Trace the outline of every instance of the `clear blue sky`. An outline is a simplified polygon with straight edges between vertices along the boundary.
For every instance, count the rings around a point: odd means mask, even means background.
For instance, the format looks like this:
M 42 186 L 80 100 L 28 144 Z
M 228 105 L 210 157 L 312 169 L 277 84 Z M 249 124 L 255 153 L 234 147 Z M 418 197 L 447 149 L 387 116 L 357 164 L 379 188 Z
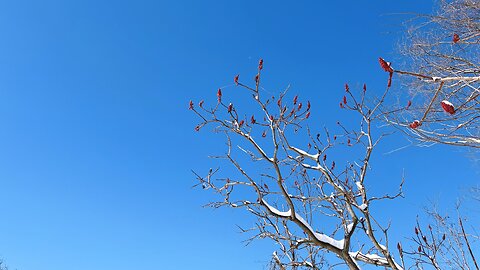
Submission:
M 275 247 L 268 242 L 258 242 L 246 248 L 240 243 L 248 236 L 239 234 L 235 224 L 246 226 L 252 222 L 244 212 L 227 209 L 213 210 L 200 207 L 212 199 L 211 193 L 190 189 L 195 182 L 190 169 L 205 170 L 216 165 L 206 155 L 223 153 L 224 147 L 205 130 L 197 134 L 193 130 L 197 120 L 187 109 L 188 100 L 215 99 L 215 90 L 232 82 L 233 75 L 237 73 L 252 77 L 259 57 L 265 58 L 265 82 L 270 89 L 279 89 L 291 83 L 293 92 L 311 98 L 313 106 L 324 106 L 311 118 L 322 126 L 336 123 L 332 116 L 346 117 L 336 108 L 346 80 L 354 86 L 366 82 L 374 92 L 385 84 L 385 74 L 377 67 L 378 56 L 395 57 L 395 45 L 401 37 L 401 16 L 388 14 L 406 12 L 430 12 L 431 1 L 305 1 L 301 2 L 283 1 L 109 1 L 103 0 L 63 1 L 55 0 L 33 1 L 0 1 L 0 256 L 12 267 L 20 270 L 191 269 L 263 269 Z M 397 183 L 404 169 L 407 176 L 406 199 L 378 208 L 387 220 L 391 218 L 399 236 L 411 233 L 416 211 L 432 199 L 451 207 L 456 197 L 478 181 L 478 167 L 458 149 L 436 146 L 429 149 L 410 147 L 390 155 L 383 154 L 398 146 L 409 145 L 405 139 L 399 136 L 387 140 L 375 159 L 373 183 Z

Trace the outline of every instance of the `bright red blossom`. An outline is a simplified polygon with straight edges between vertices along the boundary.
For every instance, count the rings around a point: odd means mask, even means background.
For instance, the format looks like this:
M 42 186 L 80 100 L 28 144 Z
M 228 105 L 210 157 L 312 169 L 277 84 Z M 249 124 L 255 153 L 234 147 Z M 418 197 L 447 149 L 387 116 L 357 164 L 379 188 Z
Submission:
M 345 95 L 343 98 L 343 104 L 347 104 L 347 99 Z

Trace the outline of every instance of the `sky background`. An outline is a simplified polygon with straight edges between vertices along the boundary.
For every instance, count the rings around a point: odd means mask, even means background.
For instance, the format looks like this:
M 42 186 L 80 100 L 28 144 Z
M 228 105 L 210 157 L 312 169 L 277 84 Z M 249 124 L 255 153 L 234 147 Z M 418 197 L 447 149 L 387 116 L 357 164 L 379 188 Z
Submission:
M 205 130 L 194 132 L 197 120 L 187 108 L 189 99 L 215 102 L 216 88 L 231 85 L 233 76 L 239 72 L 242 78 L 253 78 L 259 57 L 265 60 L 265 86 L 275 93 L 291 83 L 293 93 L 311 99 L 314 110 L 311 121 L 323 127 L 348 118 L 338 107 L 345 81 L 357 87 L 366 82 L 370 91 L 380 93 L 387 79 L 378 66 L 377 57 L 396 58 L 396 45 L 402 37 L 401 21 L 406 18 L 403 12 L 428 13 L 433 9 L 431 1 L 252 1 L 108 1 L 104 0 L 60 1 L 51 0 L 35 1 L 0 1 L 0 255 L 11 268 L 20 270 L 187 269 L 264 269 L 275 247 L 269 241 L 257 242 L 246 248 L 242 242 L 249 236 L 240 234 L 235 224 L 247 226 L 253 222 L 245 212 L 231 209 L 210 209 L 201 207 L 214 198 L 211 193 L 192 188 L 195 182 L 191 169 L 205 172 L 216 164 L 206 156 L 224 153 L 220 138 Z M 384 218 L 392 220 L 396 238 L 411 235 L 418 209 L 436 200 L 443 208 L 453 208 L 455 200 L 478 182 L 478 166 L 460 149 L 437 146 L 426 148 L 413 147 L 403 136 L 393 136 L 386 140 L 372 162 L 373 177 L 368 180 L 373 190 L 389 183 L 398 183 L 403 171 L 406 175 L 406 198 L 377 208 Z M 410 146 L 391 154 L 387 153 L 401 146 Z

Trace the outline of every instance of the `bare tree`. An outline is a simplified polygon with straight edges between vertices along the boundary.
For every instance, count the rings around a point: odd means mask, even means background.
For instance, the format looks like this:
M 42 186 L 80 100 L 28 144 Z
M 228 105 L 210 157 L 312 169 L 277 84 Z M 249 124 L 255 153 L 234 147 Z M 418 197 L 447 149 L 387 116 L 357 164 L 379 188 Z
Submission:
M 404 83 L 407 87 L 400 87 L 402 104 L 394 113 L 389 115 L 389 121 L 395 124 L 418 139 L 425 144 L 440 143 L 458 146 L 465 146 L 473 148 L 480 148 L 480 68 L 479 64 L 480 42 L 480 0 L 455 0 L 451 1 L 441 0 L 438 4 L 438 9 L 435 15 L 420 15 L 411 21 L 406 40 L 401 51 L 407 57 L 408 66 L 403 68 L 399 65 L 391 64 L 384 61 L 384 69 L 392 75 L 399 76 L 399 81 Z
M 479 269 L 479 265 L 475 256 L 473 248 L 478 242 L 478 235 L 475 234 L 475 227 L 467 228 L 464 224 L 465 218 L 461 217 L 458 211 L 459 205 L 457 205 L 457 217 L 452 217 L 448 214 L 442 213 L 435 207 L 426 210 L 427 214 L 428 225 L 422 227 L 418 220 L 417 225 L 414 229 L 414 235 L 410 240 L 408 250 L 404 250 L 399 246 L 400 252 L 405 256 L 410 258 L 414 263 L 415 267 L 422 269 L 429 266 L 435 269 Z
M 202 100 L 197 105 L 190 101 L 189 107 L 202 121 L 194 128 L 197 132 L 206 126 L 214 126 L 214 131 L 225 135 L 226 154 L 214 157 L 228 161 L 235 170 L 225 177 L 220 177 L 218 169 L 212 169 L 205 175 L 196 174 L 200 186 L 218 193 L 221 199 L 208 205 L 214 207 L 224 206 L 244 209 L 258 219 L 254 227 L 242 231 L 254 233 L 250 241 L 261 238 L 271 239 L 279 247 L 272 255 L 272 269 L 323 269 L 345 264 L 349 269 L 360 269 L 360 263 L 395 269 L 404 269 L 404 261 L 395 261 L 388 235 L 389 224 L 383 224 L 374 217 L 371 210 L 374 204 L 402 196 L 403 177 L 400 182 L 398 194 L 374 196 L 368 192 L 368 174 L 372 154 L 383 136 L 374 123 L 385 117 L 381 108 L 390 87 L 378 98 L 366 99 L 366 85 L 356 96 L 345 84 L 345 95 L 340 103 L 340 107 L 355 113 L 358 125 L 353 127 L 339 123 L 335 130 L 324 129 L 321 133 L 314 133 L 306 123 L 313 111 L 308 101 L 302 103 L 297 96 L 289 97 L 287 89 L 277 97 L 266 96 L 260 83 L 264 60 L 260 60 L 254 86 L 241 83 L 237 75 L 234 80 L 237 87 L 241 89 L 243 95 L 251 96 L 251 102 L 256 105 L 255 113 L 249 109 L 248 114 L 235 104 L 235 100 L 226 102 L 225 92 L 233 88 L 218 89 L 216 105 L 209 107 Z M 349 151 L 346 156 L 351 160 L 331 159 L 343 151 Z M 301 134 L 306 135 L 300 139 Z

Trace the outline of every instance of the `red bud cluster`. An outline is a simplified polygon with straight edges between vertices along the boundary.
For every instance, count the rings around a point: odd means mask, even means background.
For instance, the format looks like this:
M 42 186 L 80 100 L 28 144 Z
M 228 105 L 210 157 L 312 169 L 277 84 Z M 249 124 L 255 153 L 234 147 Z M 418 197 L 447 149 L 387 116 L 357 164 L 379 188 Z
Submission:
M 452 40 L 454 43 L 458 43 L 460 40 L 460 38 L 458 34 L 456 33 L 454 33 Z
M 221 102 L 222 94 L 222 92 L 220 88 L 219 88 L 217 92 L 217 96 L 219 104 Z
M 443 100 L 441 103 L 441 105 L 444 111 L 448 113 L 453 115 L 454 113 L 455 115 L 455 108 L 452 103 L 446 100 Z
M 415 129 L 422 125 L 422 123 L 418 120 L 416 120 L 411 123 L 409 125 L 410 128 Z
M 385 72 L 393 73 L 393 69 L 391 67 L 391 63 L 386 61 L 382 58 L 380 56 L 379 61 L 380 65 Z

